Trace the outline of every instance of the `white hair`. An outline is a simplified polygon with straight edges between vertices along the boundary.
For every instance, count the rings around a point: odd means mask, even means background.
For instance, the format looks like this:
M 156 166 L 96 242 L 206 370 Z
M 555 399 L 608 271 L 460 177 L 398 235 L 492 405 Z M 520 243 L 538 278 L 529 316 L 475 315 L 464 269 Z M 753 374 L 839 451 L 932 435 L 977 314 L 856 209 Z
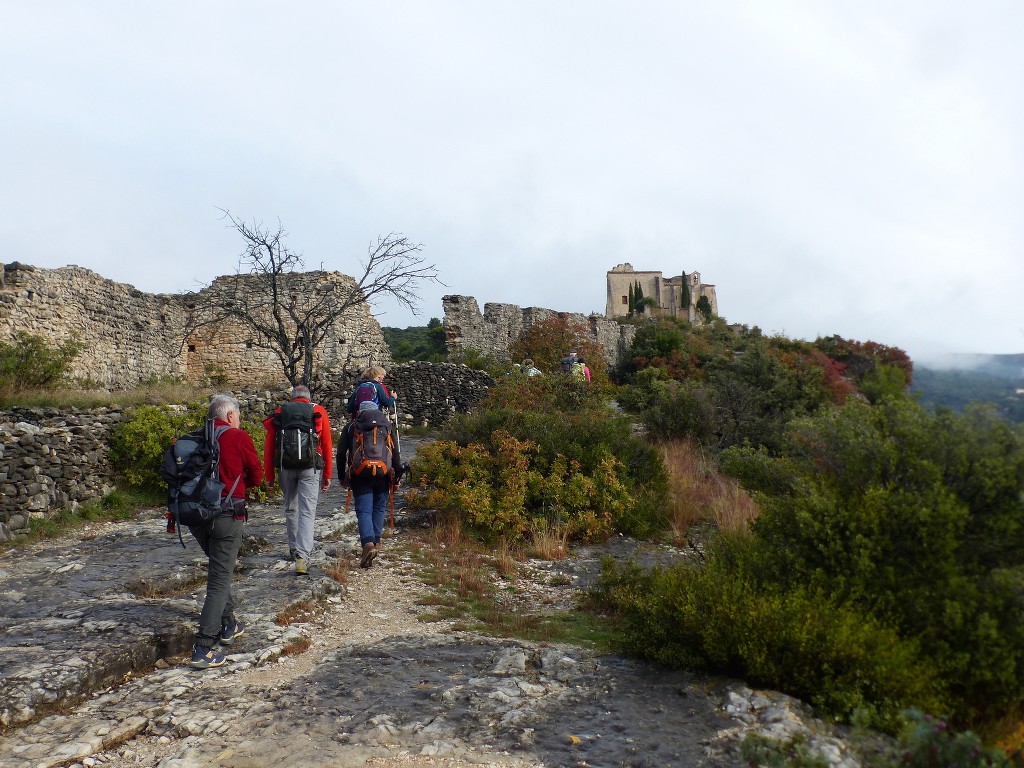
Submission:
M 240 413 L 240 404 L 238 400 L 232 396 L 227 394 L 217 394 L 211 400 L 208 411 L 208 416 L 213 419 L 226 420 L 229 413 L 233 411 Z

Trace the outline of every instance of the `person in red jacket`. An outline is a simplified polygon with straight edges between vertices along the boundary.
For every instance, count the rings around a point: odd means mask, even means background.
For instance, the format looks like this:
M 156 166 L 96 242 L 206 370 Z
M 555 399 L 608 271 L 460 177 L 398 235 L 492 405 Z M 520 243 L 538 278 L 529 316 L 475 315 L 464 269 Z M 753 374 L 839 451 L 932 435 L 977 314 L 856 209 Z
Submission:
M 276 466 L 277 436 L 277 420 L 274 416 L 282 413 L 280 407 L 263 422 L 266 432 L 264 451 L 264 470 L 268 485 L 274 483 L 276 470 L 283 495 L 289 555 L 295 562 L 295 575 L 308 575 L 308 561 L 314 547 L 314 525 L 319 492 L 330 488 L 332 476 L 333 452 L 330 422 L 327 411 L 320 404 L 313 404 L 312 409 L 317 440 L 318 466 L 306 469 L 292 469 Z M 291 392 L 291 402 L 310 403 L 310 390 L 305 385 L 295 385 Z
M 199 670 L 224 664 L 224 655 L 213 650 L 213 645 L 229 646 L 244 633 L 245 626 L 236 619 L 234 598 L 231 591 L 233 573 L 242 538 L 243 524 L 247 518 L 246 493 L 248 488 L 260 485 L 264 473 L 251 436 L 240 427 L 240 404 L 234 397 L 222 393 L 212 397 L 207 416 L 214 420 L 214 428 L 226 427 L 219 437 L 219 477 L 225 488 L 221 505 L 222 513 L 209 524 L 188 527 L 208 558 L 206 596 L 201 613 L 190 665 Z

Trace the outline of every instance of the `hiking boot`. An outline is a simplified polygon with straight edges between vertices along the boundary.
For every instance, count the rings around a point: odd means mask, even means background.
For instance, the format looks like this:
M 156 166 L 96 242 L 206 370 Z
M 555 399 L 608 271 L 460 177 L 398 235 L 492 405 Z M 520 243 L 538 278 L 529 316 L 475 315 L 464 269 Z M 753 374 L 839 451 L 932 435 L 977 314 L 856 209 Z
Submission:
M 223 626 L 218 638 L 221 645 L 229 646 L 239 637 L 245 633 L 245 625 L 235 620 L 232 624 Z
M 210 647 L 195 645 L 193 651 L 189 664 L 190 668 L 203 669 L 219 666 L 225 664 L 225 657 L 223 654 L 214 652 Z
M 297 551 L 294 548 L 290 548 L 292 549 L 289 549 L 288 560 L 291 561 L 295 561 L 297 555 Z
M 373 561 L 376 557 L 377 553 L 375 544 L 371 542 L 368 542 L 363 545 L 360 561 L 360 566 L 363 568 L 367 568 L 371 567 Z
M 308 569 L 306 561 L 304 558 L 296 556 L 295 561 L 295 575 L 308 575 Z

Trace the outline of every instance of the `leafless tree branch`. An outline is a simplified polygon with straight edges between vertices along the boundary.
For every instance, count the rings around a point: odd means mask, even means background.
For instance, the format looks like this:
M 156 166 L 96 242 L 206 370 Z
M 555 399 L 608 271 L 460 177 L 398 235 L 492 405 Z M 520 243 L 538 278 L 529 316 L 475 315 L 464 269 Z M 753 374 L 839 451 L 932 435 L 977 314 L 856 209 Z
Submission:
M 287 234 L 279 220 L 275 229 L 256 221 L 249 223 L 221 208 L 224 219 L 242 236 L 244 243 L 235 276 L 218 281 L 191 295 L 190 310 L 186 328 L 186 338 L 201 328 L 212 328 L 225 323 L 236 324 L 251 332 L 253 346 L 273 351 L 290 383 L 309 383 L 312 377 L 314 353 L 340 318 L 354 308 L 383 296 L 390 296 L 418 315 L 418 286 L 423 280 L 439 283 L 437 267 L 420 257 L 422 246 L 397 233 L 378 238 L 369 248 L 366 260 L 360 262 L 361 273 L 352 285 L 329 279 L 326 272 L 303 273 L 304 262 L 302 256 L 290 250 L 284 242 Z M 324 279 L 311 281 L 308 274 L 324 275 Z

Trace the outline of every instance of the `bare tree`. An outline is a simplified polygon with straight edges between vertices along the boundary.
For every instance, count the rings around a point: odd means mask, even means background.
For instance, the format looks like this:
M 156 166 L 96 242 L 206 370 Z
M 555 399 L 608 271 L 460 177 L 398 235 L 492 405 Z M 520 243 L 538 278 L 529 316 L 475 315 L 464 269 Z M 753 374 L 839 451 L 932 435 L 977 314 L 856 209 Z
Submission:
M 360 262 L 362 272 L 350 282 L 332 279 L 327 272 L 304 273 L 302 256 L 289 249 L 284 242 L 287 233 L 279 221 L 275 229 L 254 221 L 250 224 L 223 210 L 224 217 L 245 241 L 235 277 L 216 281 L 217 289 L 207 288 L 190 296 L 186 335 L 227 322 L 242 326 L 252 332 L 252 345 L 274 352 L 290 384 L 311 383 L 315 350 L 325 339 L 338 319 L 357 306 L 368 303 L 376 297 L 390 296 L 418 315 L 418 284 L 423 280 L 439 283 L 437 268 L 419 256 L 422 246 L 395 232 L 380 238 L 369 247 L 366 260 Z

